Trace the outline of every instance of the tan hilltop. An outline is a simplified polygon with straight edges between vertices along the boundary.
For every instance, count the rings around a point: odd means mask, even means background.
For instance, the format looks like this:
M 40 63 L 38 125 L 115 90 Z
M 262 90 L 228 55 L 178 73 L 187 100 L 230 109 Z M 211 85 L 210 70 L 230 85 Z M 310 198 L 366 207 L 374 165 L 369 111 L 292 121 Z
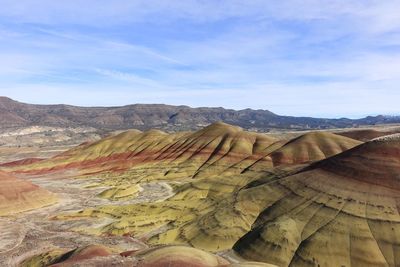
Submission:
M 307 164 L 324 159 L 342 152 L 354 147 L 362 143 L 360 141 L 328 132 L 309 132 L 287 141 L 282 140 L 276 143 L 267 150 L 266 151 L 266 155 L 262 158 L 259 159 L 253 164 L 245 169 L 247 170 L 254 171 L 261 171 L 266 169 L 266 167 L 272 168 L 282 166 L 280 167 L 291 166 L 301 164 Z
M 307 163 L 320 160 L 332 156 L 349 149 L 362 143 L 353 139 L 327 132 L 310 132 L 292 140 L 285 144 L 280 148 L 274 151 L 269 155 L 273 162 L 274 166 L 277 166 L 285 164 L 298 164 Z
M 49 192 L 27 181 L 25 181 L 16 177 L 11 174 L 1 171 L 0 172 L 0 216 L 8 215 L 37 208 L 38 208 L 52 204 L 56 202 L 56 197 Z

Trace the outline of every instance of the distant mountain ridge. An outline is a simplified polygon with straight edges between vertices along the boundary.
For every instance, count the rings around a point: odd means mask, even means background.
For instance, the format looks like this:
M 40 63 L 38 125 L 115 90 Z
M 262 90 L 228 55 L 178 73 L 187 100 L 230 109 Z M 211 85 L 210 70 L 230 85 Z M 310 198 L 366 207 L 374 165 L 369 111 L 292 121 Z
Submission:
M 0 97 L 0 129 L 24 127 L 35 125 L 41 126 L 74 127 L 86 126 L 106 131 L 111 130 L 120 130 L 133 128 L 144 130 L 156 128 L 168 131 L 194 130 L 218 121 L 222 121 L 226 123 L 237 125 L 243 128 L 258 131 L 268 131 L 272 129 L 290 129 L 294 130 L 342 128 L 364 125 L 371 125 L 391 123 L 400 123 L 400 116 L 372 116 L 355 120 L 343 118 L 337 119 L 328 119 L 304 117 L 281 116 L 266 110 L 254 110 L 250 109 L 238 110 L 205 107 L 193 108 L 186 106 L 176 106 L 160 104 L 137 104 L 118 107 L 81 107 L 61 104 L 57 105 L 41 105 L 21 103 L 6 97 Z

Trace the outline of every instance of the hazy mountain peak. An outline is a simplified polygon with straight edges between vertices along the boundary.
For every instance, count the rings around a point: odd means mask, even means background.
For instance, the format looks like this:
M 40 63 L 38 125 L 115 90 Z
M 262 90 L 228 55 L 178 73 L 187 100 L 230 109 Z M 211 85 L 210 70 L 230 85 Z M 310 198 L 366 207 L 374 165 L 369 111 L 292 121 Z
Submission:
M 82 107 L 66 105 L 36 105 L 21 103 L 6 97 L 0 97 L 0 108 L 3 112 L 0 129 L 15 127 L 40 126 L 63 127 L 74 127 L 78 126 L 91 127 L 104 131 L 127 129 L 134 129 L 146 130 L 154 128 L 167 131 L 196 130 L 208 125 L 215 123 L 212 127 L 228 127 L 224 123 L 236 125 L 242 128 L 265 132 L 274 129 L 286 129 L 301 130 L 335 128 L 353 127 L 359 125 L 369 125 L 400 122 L 400 117 L 393 117 L 379 116 L 356 120 L 344 119 L 326 119 L 299 117 L 283 116 L 277 115 L 267 110 L 255 110 L 251 109 L 237 110 L 210 107 L 192 108 L 185 106 L 176 106 L 161 104 L 137 104 L 118 107 Z

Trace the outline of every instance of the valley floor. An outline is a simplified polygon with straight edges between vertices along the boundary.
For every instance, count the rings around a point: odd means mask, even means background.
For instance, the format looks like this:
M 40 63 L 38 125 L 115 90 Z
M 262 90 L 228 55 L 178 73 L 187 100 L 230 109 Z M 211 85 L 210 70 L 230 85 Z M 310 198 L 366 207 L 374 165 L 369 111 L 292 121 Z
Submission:
M 112 201 L 97 197 L 98 194 L 106 189 L 105 187 L 87 188 L 87 186 L 96 181 L 96 179 L 85 180 L 79 179 L 58 179 L 52 176 L 30 178 L 31 182 L 40 186 L 51 192 L 56 193 L 59 199 L 58 204 L 28 212 L 16 214 L 12 217 L 0 217 L 0 258 L 0 266 L 16 266 L 25 259 L 38 254 L 57 248 L 73 249 L 82 246 L 93 244 L 99 244 L 125 251 L 140 249 L 147 247 L 144 243 L 137 239 L 131 237 L 109 236 L 96 236 L 88 235 L 71 231 L 72 227 L 82 227 L 89 228 L 110 223 L 113 220 L 107 219 L 81 219 L 65 221 L 52 220 L 52 217 L 60 213 L 79 211 L 83 209 L 111 203 L 115 205 L 122 204 L 129 204 L 145 202 L 152 202 L 164 199 L 168 197 L 172 194 L 172 190 L 168 184 L 164 183 L 154 183 L 144 185 L 142 190 L 134 200 L 120 201 Z

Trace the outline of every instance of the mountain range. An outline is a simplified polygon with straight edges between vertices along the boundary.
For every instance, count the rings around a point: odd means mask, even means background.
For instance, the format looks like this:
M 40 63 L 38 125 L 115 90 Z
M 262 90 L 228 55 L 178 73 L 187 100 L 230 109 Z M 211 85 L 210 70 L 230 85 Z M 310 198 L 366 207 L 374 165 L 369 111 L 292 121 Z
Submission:
M 144 130 L 155 128 L 167 131 L 196 130 L 215 122 L 220 121 L 256 131 L 269 131 L 273 129 L 286 129 L 299 130 L 356 127 L 362 125 L 372 125 L 394 123 L 400 123 L 400 116 L 371 116 L 355 120 L 344 118 L 334 119 L 282 116 L 267 110 L 255 110 L 251 109 L 237 110 L 209 107 L 193 108 L 186 106 L 176 106 L 160 104 L 137 104 L 118 107 L 81 107 L 61 104 L 57 105 L 41 105 L 21 103 L 6 97 L 0 97 L 0 130 L 15 128 L 34 126 L 69 127 L 91 127 L 102 131 L 119 130 L 134 128 Z

